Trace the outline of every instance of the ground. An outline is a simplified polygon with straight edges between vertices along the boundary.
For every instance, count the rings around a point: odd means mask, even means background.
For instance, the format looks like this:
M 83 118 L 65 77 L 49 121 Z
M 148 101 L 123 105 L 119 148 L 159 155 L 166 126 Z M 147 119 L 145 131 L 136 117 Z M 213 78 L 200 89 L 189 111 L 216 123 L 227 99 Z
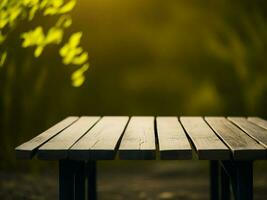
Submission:
M 169 162 L 161 161 L 133 162 L 100 162 L 98 165 L 98 195 L 100 200 L 120 200 L 125 199 L 130 200 L 134 200 L 138 199 L 143 200 L 171 200 L 175 199 L 188 200 L 206 200 L 209 196 L 208 162 L 190 161 Z M 7 200 L 49 200 L 58 199 L 58 193 L 57 172 L 52 170 L 44 170 L 43 172 L 37 173 L 31 173 L 21 172 L 13 173 L 5 171 L 0 171 L 0 199 Z M 267 166 L 266 162 L 255 163 L 254 172 L 255 176 L 254 181 L 254 200 L 263 200 L 267 199 L 267 175 L 266 170 Z

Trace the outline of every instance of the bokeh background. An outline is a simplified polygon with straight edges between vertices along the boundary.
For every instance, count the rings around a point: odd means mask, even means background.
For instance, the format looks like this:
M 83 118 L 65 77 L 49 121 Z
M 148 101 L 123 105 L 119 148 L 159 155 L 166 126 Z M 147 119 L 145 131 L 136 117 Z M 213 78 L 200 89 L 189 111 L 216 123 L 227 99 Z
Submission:
M 267 111 L 266 107 L 267 95 L 267 2 L 262 0 L 251 1 L 247 0 L 214 0 L 171 0 L 167 1 L 159 0 L 79 0 L 72 14 L 73 24 L 69 34 L 80 29 L 83 33 L 81 44 L 89 53 L 90 68 L 87 74 L 85 83 L 79 88 L 73 88 L 70 82 L 71 68 L 62 65 L 56 49 L 53 45 L 48 46 L 39 59 L 34 58 L 32 49 L 21 48 L 20 32 L 13 35 L 15 41 L 8 47 L 13 54 L 12 62 L 0 69 L 0 167 L 2 180 L 10 180 L 19 176 L 19 180 L 36 181 L 47 168 L 56 171 L 56 164 L 34 160 L 30 162 L 16 161 L 14 147 L 36 135 L 63 118 L 68 115 L 236 115 L 257 115 L 267 119 Z M 258 164 L 259 180 L 258 199 L 266 198 L 263 185 L 267 183 L 265 171 L 260 174 L 260 169 L 267 169 L 265 162 Z M 30 24 L 20 24 L 18 30 L 26 30 L 39 24 L 54 24 L 53 18 L 47 19 L 38 18 Z M 161 169 L 174 169 L 177 163 L 170 164 L 140 164 L 135 169 L 142 169 L 152 165 L 156 174 Z M 109 173 L 118 168 L 127 169 L 134 164 L 112 164 L 103 162 L 100 167 L 105 168 L 109 167 Z M 206 169 L 207 163 L 192 162 L 196 169 Z M 161 196 L 152 197 L 142 193 L 137 198 L 144 199 L 160 199 Z M 176 170 L 182 169 L 179 173 L 193 164 L 184 162 Z M 53 175 L 47 184 L 52 187 L 56 180 Z M 169 197 L 176 199 L 178 197 L 165 194 L 162 198 Z M 187 199 L 201 199 L 200 196 L 192 196 Z M 21 175 L 11 175 L 10 171 Z M 204 189 L 207 180 L 203 177 L 204 183 Z M 115 192 L 116 199 L 121 197 Z

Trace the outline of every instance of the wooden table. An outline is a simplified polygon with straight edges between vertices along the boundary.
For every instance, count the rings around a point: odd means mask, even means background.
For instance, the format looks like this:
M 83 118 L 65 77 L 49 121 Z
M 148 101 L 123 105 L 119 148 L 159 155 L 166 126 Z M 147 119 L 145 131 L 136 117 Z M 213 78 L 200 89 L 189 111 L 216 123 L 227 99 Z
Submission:
M 49 129 L 32 139 L 16 148 L 16 156 L 20 159 L 30 159 L 36 155 L 38 159 L 47 160 L 59 160 L 59 192 L 60 200 L 84 200 L 87 195 L 87 199 L 96 199 L 96 160 L 112 160 L 116 159 L 127 160 L 153 160 L 157 159 L 168 160 L 187 160 L 191 159 L 208 160 L 210 161 L 211 200 L 216 200 L 221 199 L 225 200 L 230 199 L 230 181 L 233 193 L 236 200 L 253 200 L 253 160 L 266 160 L 267 156 L 267 121 L 257 117 L 227 117 L 154 117 L 150 116 L 142 117 L 134 116 L 130 118 L 126 116 L 106 116 L 102 117 L 90 116 L 75 117 L 71 116 L 61 121 Z

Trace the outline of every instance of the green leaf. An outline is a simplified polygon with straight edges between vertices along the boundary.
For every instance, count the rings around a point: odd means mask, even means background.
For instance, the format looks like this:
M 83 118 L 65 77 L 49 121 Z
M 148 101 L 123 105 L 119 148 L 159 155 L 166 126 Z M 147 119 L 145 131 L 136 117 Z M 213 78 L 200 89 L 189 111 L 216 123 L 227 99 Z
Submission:
M 41 26 L 38 26 L 38 27 L 31 31 L 23 33 L 21 36 L 23 40 L 22 47 L 26 48 L 27 47 L 31 46 L 38 45 L 42 44 L 44 41 L 44 37 L 45 39 L 44 35 L 43 30 Z
M 29 17 L 28 18 L 30 21 L 34 18 L 35 14 L 36 13 L 38 9 L 38 5 L 36 5 L 32 7 L 29 12 Z
M 81 37 L 82 37 L 82 32 L 78 32 L 73 34 L 72 35 L 69 40 L 69 44 L 71 47 L 75 47 L 79 45 Z
M 32 46 L 36 46 L 36 48 L 34 52 L 34 56 L 37 57 L 39 57 L 43 51 L 44 47 L 49 44 L 59 44 L 61 41 L 63 37 L 63 29 L 56 27 L 54 27 L 50 28 L 46 36 L 44 34 L 41 25 L 33 30 L 22 34 L 21 36 L 23 39 L 22 47 L 26 48 L 27 47 Z
M 71 0 L 65 4 L 63 6 L 63 1 L 61 0 L 53 0 L 52 3 L 46 3 L 49 4 L 44 11 L 43 15 L 48 15 L 63 14 L 68 12 L 72 10 L 76 4 L 76 0 Z
M 64 2 L 63 0 L 53 0 L 52 2 L 52 6 L 56 8 L 58 8 L 62 6 Z
M 40 8 L 43 9 L 46 7 L 47 7 L 47 6 L 51 0 L 42 0 L 40 3 Z
M 80 52 L 76 51 L 80 49 L 77 49 L 73 48 L 75 49 L 71 48 L 69 49 L 68 50 L 68 51 L 66 55 L 65 55 L 63 59 L 63 63 L 67 65 L 73 62 L 73 60 L 75 57 L 75 56 Z
M 79 56 L 75 57 L 72 62 L 72 64 L 79 65 L 83 64 L 84 63 L 88 60 L 88 54 L 89 53 L 85 52 L 83 53 Z
M 60 50 L 59 52 L 62 57 L 65 57 L 67 54 L 69 50 L 69 45 L 67 44 L 65 44 Z
M 6 37 L 6 35 L 3 35 L 1 31 L 0 32 L 0 44 L 1 44 L 5 41 Z
M 63 26 L 65 28 L 69 28 L 67 27 L 71 26 L 72 22 L 72 19 L 71 18 L 67 18 L 64 23 Z
M 63 58 L 63 62 L 65 65 L 72 64 L 70 63 L 78 65 L 82 64 L 87 61 L 88 57 L 87 53 L 83 53 L 84 54 L 80 55 L 81 54 L 83 50 L 81 47 L 78 47 L 82 34 L 81 32 L 77 32 L 77 33 L 72 34 L 67 43 L 61 48 L 59 53 Z
M 34 52 L 34 56 L 37 57 L 39 57 L 41 54 L 44 48 L 43 46 L 38 46 L 35 50 Z
M 1 55 L 0 62 L 0 66 L 1 68 L 4 64 L 6 60 L 7 56 L 7 52 L 6 51 Z
M 74 7 L 76 4 L 76 0 L 71 0 L 62 7 L 61 8 L 59 12 L 61 13 L 65 13 L 71 11 Z
M 62 17 L 61 15 L 56 23 L 57 28 L 58 27 L 61 27 L 68 28 L 70 25 L 71 27 L 72 21 L 71 17 L 67 15 L 63 15 Z
M 0 18 L 0 29 L 4 28 L 8 23 L 9 22 L 8 18 L 8 14 L 5 10 L 1 9 Z
M 78 69 L 74 72 L 73 73 L 71 77 L 72 81 L 72 85 L 75 87 L 79 87 L 84 83 L 85 79 L 84 73 L 89 69 L 89 64 L 87 63 L 82 66 L 82 67 Z
M 58 44 L 61 42 L 63 35 L 63 30 L 59 28 L 53 27 L 48 31 L 48 33 L 45 39 L 45 44 L 53 43 Z
M 11 8 L 9 14 L 9 21 L 10 23 L 14 23 L 17 17 L 21 14 L 22 10 L 22 8 L 18 6 L 15 6 Z
M 81 32 L 79 32 L 72 34 L 72 35 L 69 39 L 67 43 L 60 49 L 60 55 L 63 57 L 67 56 L 68 53 L 72 51 L 73 51 L 75 55 L 80 53 L 82 52 L 82 48 L 76 48 L 80 42 L 80 41 L 82 34 Z M 73 54 L 72 52 L 71 54 Z
M 83 76 L 81 76 L 76 79 L 72 80 L 72 83 L 73 87 L 79 87 L 84 83 L 85 79 L 85 77 Z
M 57 14 L 58 10 L 57 8 L 49 7 L 45 9 L 44 13 L 45 17 L 47 15 L 53 15 Z

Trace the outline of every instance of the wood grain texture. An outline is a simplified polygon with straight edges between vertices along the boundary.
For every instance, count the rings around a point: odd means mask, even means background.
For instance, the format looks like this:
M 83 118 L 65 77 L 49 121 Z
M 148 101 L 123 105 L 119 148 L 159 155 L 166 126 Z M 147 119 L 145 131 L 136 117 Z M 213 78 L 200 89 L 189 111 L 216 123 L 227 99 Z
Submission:
M 51 160 L 56 159 L 66 159 L 67 157 L 68 151 L 73 144 L 80 138 L 98 121 L 100 117 L 87 117 L 83 116 L 85 117 L 81 117 L 74 123 L 66 129 L 47 142 L 38 149 L 37 154 L 38 158 L 41 159 L 47 159 Z
M 267 159 L 267 121 L 257 117 L 228 117 L 227 119 L 223 117 L 205 117 L 205 121 L 202 117 L 182 117 L 179 119 L 176 117 L 159 117 L 155 118 L 151 116 L 143 117 L 133 117 L 129 120 L 128 116 L 118 117 L 106 116 L 101 119 L 98 117 L 83 116 L 85 117 L 69 117 L 61 121 L 39 135 L 15 148 L 17 158 L 28 159 L 32 158 L 36 152 L 38 159 L 57 160 L 65 159 L 78 160 L 104 160 L 115 159 L 117 150 L 118 150 L 120 159 L 131 160 L 149 160 L 156 159 L 157 148 L 156 143 L 158 140 L 158 149 L 161 159 L 169 160 L 178 159 L 192 159 L 193 147 L 196 151 L 199 159 L 212 160 L 263 160 Z M 190 146 L 191 141 L 192 147 Z
M 266 150 L 262 145 L 258 144 L 255 140 L 250 137 L 244 132 L 229 121 L 226 118 L 222 117 L 206 117 L 205 119 L 207 122 L 217 134 L 227 145 L 231 150 L 233 155 L 233 158 L 237 160 L 248 160 L 265 159 L 266 157 Z
M 202 118 L 203 117 L 181 117 L 180 120 L 186 132 L 192 141 L 194 145 L 198 155 L 199 160 L 200 159 L 211 160 L 225 160 L 230 158 L 231 154 L 230 150 L 228 148 L 218 137 Z
M 116 147 L 128 121 L 129 117 L 121 116 L 122 117 L 104 117 L 88 132 L 76 143 L 73 145 L 69 151 L 69 159 L 88 160 L 107 160 L 114 159 L 116 154 Z
M 137 117 L 137 116 L 131 118 L 124 134 L 119 148 L 119 155 L 121 159 L 126 159 L 128 160 L 137 159 L 141 160 L 146 159 L 155 159 L 156 155 L 155 135 L 154 128 L 154 117 Z
M 160 158 L 163 159 L 169 160 L 182 159 L 191 159 L 192 157 L 192 150 L 190 144 L 182 127 L 177 117 L 157 117 L 156 119 L 157 131 L 158 140 L 159 144 Z
M 248 120 L 249 121 L 267 130 L 267 120 L 257 117 L 249 117 L 247 118 Z
M 249 121 L 244 117 L 229 117 L 227 118 L 239 127 L 258 142 L 264 146 L 266 149 L 267 147 L 267 130 Z
M 78 117 L 70 116 L 72 117 L 68 117 L 61 121 L 42 133 L 30 140 L 22 144 L 15 149 L 16 153 L 16 157 L 19 159 L 31 159 L 34 155 L 38 147 L 39 147 L 57 134 L 73 123 L 78 119 Z

